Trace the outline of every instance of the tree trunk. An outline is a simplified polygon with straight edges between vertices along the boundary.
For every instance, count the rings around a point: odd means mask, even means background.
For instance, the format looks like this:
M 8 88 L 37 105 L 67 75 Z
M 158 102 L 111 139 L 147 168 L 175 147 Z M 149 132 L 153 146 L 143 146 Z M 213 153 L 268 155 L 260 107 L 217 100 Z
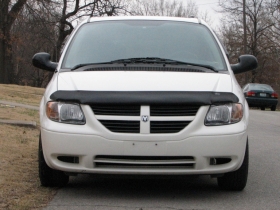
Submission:
M 7 80 L 5 68 L 5 52 L 4 47 L 5 43 L 3 39 L 1 39 L 0 42 L 0 83 L 6 83 Z
M 12 4 L 10 0 L 1 0 L 0 3 L 1 12 L 0 13 L 0 83 L 4 83 L 6 84 L 10 82 L 12 82 L 14 76 L 13 75 L 12 53 L 11 38 L 11 29 L 14 22 L 16 20 L 19 13 L 25 4 L 27 0 L 19 0 L 15 2 L 11 7 L 11 3 Z
M 7 24 L 8 8 L 9 2 L 7 1 L 1 1 L 0 4 L 1 8 L 0 17 L 0 83 L 8 83 L 8 81 L 6 69 L 6 34 Z
M 13 74 L 12 49 L 10 36 L 9 32 L 6 32 L 3 39 L 0 40 L 0 83 L 2 83 L 7 84 L 12 82 L 13 80 Z

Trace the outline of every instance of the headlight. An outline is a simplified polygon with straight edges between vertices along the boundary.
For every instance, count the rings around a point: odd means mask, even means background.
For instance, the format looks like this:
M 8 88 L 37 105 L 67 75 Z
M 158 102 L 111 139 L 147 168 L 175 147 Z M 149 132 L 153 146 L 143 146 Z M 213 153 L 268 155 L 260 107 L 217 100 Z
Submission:
M 231 104 L 219 105 L 217 106 L 213 105 L 210 107 L 205 119 L 205 125 L 207 126 L 226 125 L 236 123 L 240 121 L 242 119 L 243 115 L 243 108 L 242 104 L 236 103 Z
M 80 107 L 80 105 L 76 104 L 65 103 L 57 102 L 48 102 L 46 108 L 46 114 L 50 120 L 63 123 L 76 124 L 81 125 L 85 124 L 85 118 L 83 113 Z

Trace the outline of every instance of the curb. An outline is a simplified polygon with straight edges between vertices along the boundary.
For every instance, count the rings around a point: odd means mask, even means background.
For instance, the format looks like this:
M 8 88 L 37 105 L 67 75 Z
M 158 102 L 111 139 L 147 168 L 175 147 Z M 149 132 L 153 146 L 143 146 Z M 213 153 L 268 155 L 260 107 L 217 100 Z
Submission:
M 36 122 L 34 121 L 27 121 L 11 120 L 0 120 L 0 123 L 7 124 L 17 125 L 22 126 L 32 127 L 36 127 Z
M 4 120 L 0 119 L 0 123 L 3 124 L 8 124 L 21 126 L 32 127 L 36 127 L 36 122 L 34 121 L 28 121 L 12 120 Z M 6 106 L 12 108 L 19 107 L 28 108 L 26 109 L 38 110 L 39 112 L 39 107 L 28 105 L 17 103 L 6 101 L 0 100 L 0 105 L 2 106 Z
M 12 102 L 1 100 L 0 99 L 0 104 L 3 106 L 12 106 L 12 108 L 17 107 L 21 107 L 30 109 L 34 110 L 38 110 L 39 112 L 39 107 L 30 105 L 26 105 L 18 103 Z

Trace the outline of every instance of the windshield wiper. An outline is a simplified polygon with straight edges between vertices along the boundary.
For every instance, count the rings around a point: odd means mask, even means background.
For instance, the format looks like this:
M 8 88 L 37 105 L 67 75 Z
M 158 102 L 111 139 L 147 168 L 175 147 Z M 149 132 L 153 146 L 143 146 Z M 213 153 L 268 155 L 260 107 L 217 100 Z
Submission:
M 118 63 L 130 64 L 139 63 L 146 63 L 151 64 L 149 63 L 158 64 L 177 64 L 178 62 L 182 63 L 179 61 L 169 59 L 154 57 L 140 57 L 138 58 L 130 58 L 114 60 L 111 62 Z
M 141 57 L 137 58 L 130 58 L 114 60 L 109 62 L 97 63 L 89 63 L 79 64 L 75 66 L 70 70 L 73 71 L 81 67 L 92 65 L 112 64 L 124 64 L 125 66 L 128 64 L 137 64 L 141 63 L 146 64 L 163 64 L 163 66 L 168 65 L 186 65 L 200 67 L 206 68 L 211 70 L 215 72 L 219 72 L 213 66 L 200 64 L 184 62 L 175 60 L 162 58 L 154 57 Z
M 72 70 L 70 71 L 73 71 L 81 67 L 92 65 L 97 65 L 108 64 L 112 64 L 112 62 L 104 62 L 102 63 L 85 63 L 76 65 L 70 69 Z
M 154 57 L 140 57 L 138 58 L 133 58 L 121 59 L 110 61 L 113 63 L 122 63 L 126 65 L 127 64 L 136 64 L 140 63 L 153 64 L 174 65 L 187 65 L 201 67 L 209 69 L 215 72 L 219 72 L 212 66 L 208 65 L 200 64 L 185 62 L 169 59 Z
M 75 66 L 71 68 L 71 71 L 75 70 L 81 67 L 92 65 L 108 64 L 119 63 L 124 64 L 141 63 L 161 63 L 165 61 L 167 59 L 154 58 L 150 57 L 144 58 L 145 57 L 141 58 L 132 58 L 122 59 L 114 60 L 109 62 L 95 63 L 86 63 L 75 65 Z

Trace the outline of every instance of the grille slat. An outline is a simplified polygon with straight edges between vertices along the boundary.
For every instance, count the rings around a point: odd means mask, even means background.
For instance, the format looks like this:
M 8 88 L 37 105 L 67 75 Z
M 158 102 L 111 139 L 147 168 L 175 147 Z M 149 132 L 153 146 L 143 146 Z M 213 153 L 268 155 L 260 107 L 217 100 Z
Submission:
M 150 112 L 151 116 L 195 116 L 199 108 L 199 106 L 195 107 L 181 106 L 150 106 Z
M 175 133 L 179 132 L 185 128 L 190 122 L 191 121 L 151 121 L 150 123 L 151 127 L 150 129 L 150 133 Z
M 188 156 L 177 157 L 175 156 L 167 157 L 169 156 L 113 156 L 108 156 L 102 155 L 100 156 L 96 156 L 94 159 L 94 164 L 96 168 L 124 168 L 143 169 L 143 168 L 147 169 L 151 168 L 156 169 L 154 168 L 161 169 L 172 169 L 177 168 L 179 169 L 194 168 L 195 162 L 195 161 L 194 157 Z
M 113 132 L 124 133 L 139 133 L 140 131 L 140 121 L 131 121 L 113 120 L 99 120 L 107 129 Z
M 125 105 L 119 106 L 113 105 L 115 106 L 109 105 L 91 105 L 91 107 L 95 115 L 110 115 L 127 116 L 140 116 L 140 105 L 137 106 L 133 105 Z

